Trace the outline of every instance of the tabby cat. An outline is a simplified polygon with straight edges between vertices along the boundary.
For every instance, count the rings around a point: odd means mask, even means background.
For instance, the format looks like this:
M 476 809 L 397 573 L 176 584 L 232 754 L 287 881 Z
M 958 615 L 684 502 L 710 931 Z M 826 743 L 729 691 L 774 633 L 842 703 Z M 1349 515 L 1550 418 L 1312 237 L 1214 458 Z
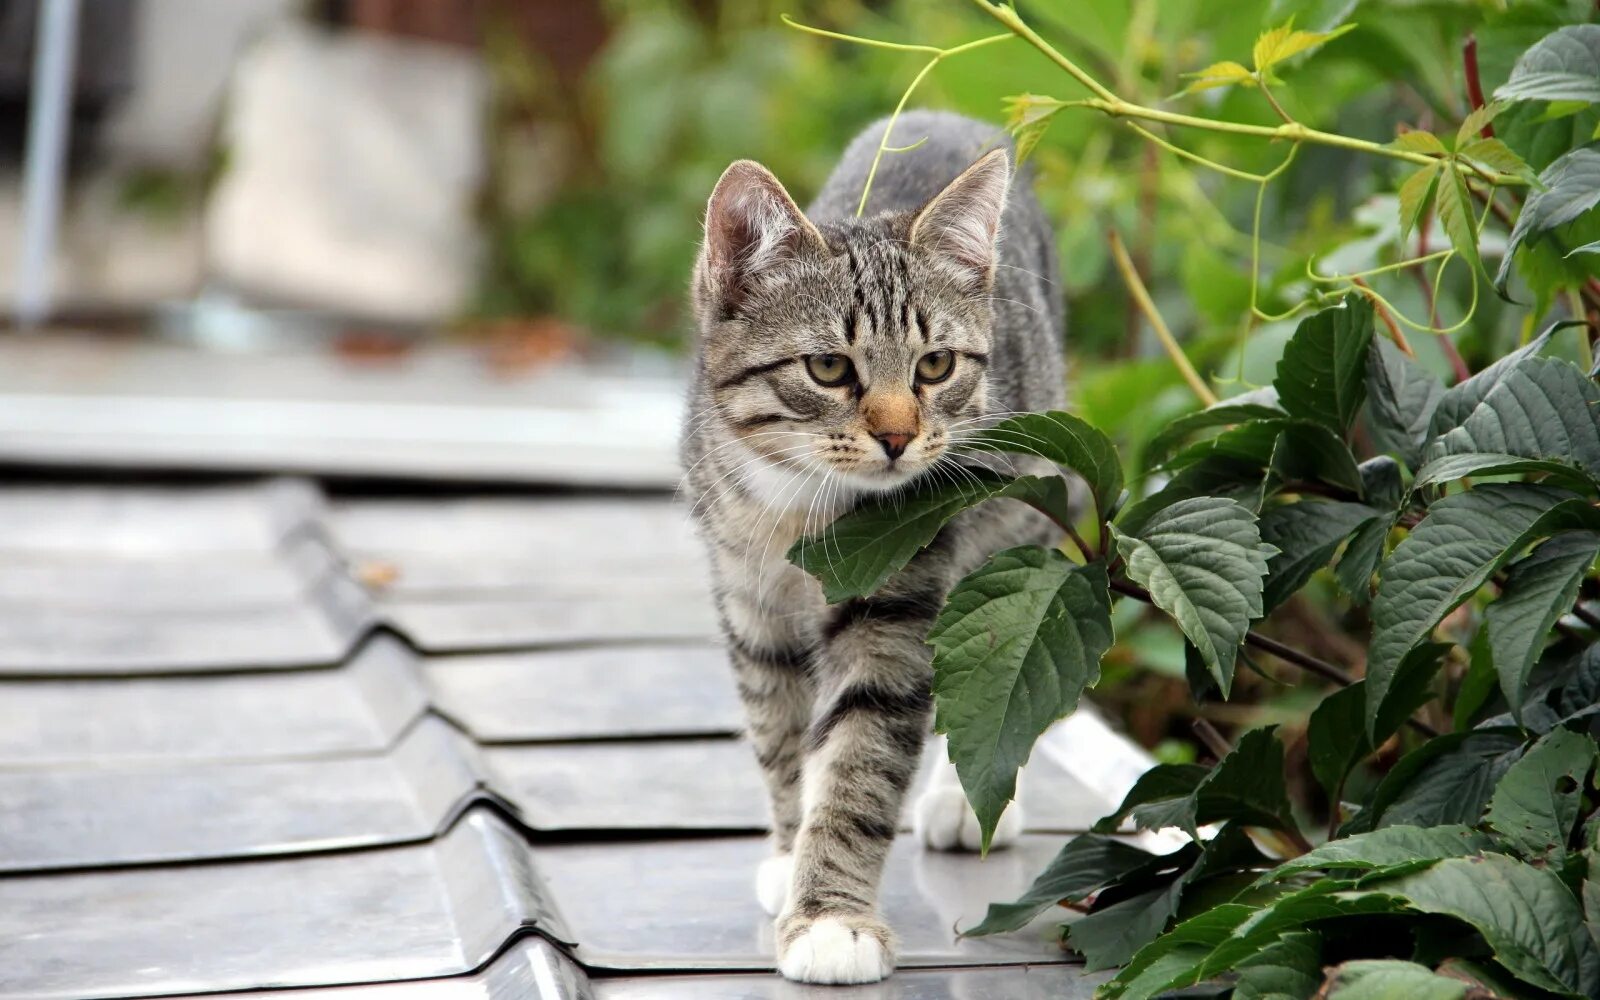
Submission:
M 755 751 L 771 798 L 774 853 L 756 874 L 759 900 L 776 918 L 778 969 L 789 979 L 820 984 L 879 981 L 893 969 L 893 937 L 876 910 L 877 883 L 928 733 L 931 713 L 929 627 L 953 583 L 1002 547 L 1057 541 L 1047 521 L 1019 503 L 990 504 L 953 520 L 921 555 L 870 598 L 827 605 L 817 582 L 785 560 L 790 545 L 872 494 L 891 494 L 921 479 L 961 477 L 961 441 L 1001 413 L 1059 407 L 1065 390 L 1061 351 L 1063 308 L 1054 285 L 1056 262 L 1052 232 L 1027 186 L 1011 183 L 1009 143 L 995 127 L 946 113 L 914 112 L 901 116 L 892 143 L 919 147 L 883 158 L 864 218 L 854 212 L 886 123 L 871 126 L 852 143 L 809 211 L 803 214 L 776 178 L 754 161 L 731 164 L 710 196 L 692 293 L 697 320 L 696 371 L 683 443 L 686 490 L 712 565 L 715 598 Z M 916 805 L 915 826 L 923 843 L 941 849 L 976 847 L 977 830 L 958 783 L 938 775 Z M 1021 821 L 1011 808 L 996 843 L 1014 838 Z

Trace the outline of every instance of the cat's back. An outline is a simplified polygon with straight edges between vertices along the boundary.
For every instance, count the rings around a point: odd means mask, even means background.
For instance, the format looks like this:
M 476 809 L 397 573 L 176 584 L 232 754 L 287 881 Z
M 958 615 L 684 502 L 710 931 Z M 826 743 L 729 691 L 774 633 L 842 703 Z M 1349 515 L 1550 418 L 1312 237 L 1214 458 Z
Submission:
M 1057 408 L 1065 404 L 1063 349 L 1065 319 L 1053 230 L 1034 193 L 1031 169 L 1025 166 L 1014 175 L 1001 223 L 1000 255 L 993 296 L 995 315 L 995 348 L 990 370 L 995 408 L 1012 410 Z M 1015 163 L 1015 148 L 1006 132 L 996 125 L 948 112 L 915 109 L 899 115 L 888 145 L 900 148 L 921 142 L 915 149 L 882 155 L 863 216 L 917 210 L 984 154 L 995 148 L 1008 148 Z M 869 124 L 847 147 L 840 161 L 806 212 L 818 225 L 846 224 L 853 219 L 888 119 Z

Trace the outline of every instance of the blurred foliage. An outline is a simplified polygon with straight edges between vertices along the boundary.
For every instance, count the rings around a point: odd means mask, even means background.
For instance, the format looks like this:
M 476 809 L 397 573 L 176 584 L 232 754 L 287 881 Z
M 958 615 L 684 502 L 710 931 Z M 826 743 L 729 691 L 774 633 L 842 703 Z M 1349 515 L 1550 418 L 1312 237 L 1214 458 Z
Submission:
M 491 46 L 498 90 L 497 138 L 530 126 L 561 136 L 557 184 L 524 207 L 507 195 L 520 173 L 516 158 L 497 154 L 498 183 L 487 209 L 495 227 L 493 266 L 480 306 L 486 314 L 550 313 L 605 336 L 682 346 L 688 330 L 684 299 L 705 197 L 730 160 L 753 157 L 771 167 L 804 205 L 851 136 L 891 109 L 926 57 L 830 41 L 783 28 L 780 12 L 808 25 L 872 38 L 948 47 L 1002 30 L 975 5 L 961 0 L 812 0 L 808 2 L 619 0 L 608 7 L 614 34 L 575 94 L 554 88 L 527 52 Z M 1108 254 L 1107 230 L 1122 233 L 1160 311 L 1207 382 L 1224 398 L 1268 384 L 1298 318 L 1264 322 L 1252 315 L 1250 261 L 1256 185 L 1195 168 L 1096 111 L 1057 114 L 1030 157 L 1037 191 L 1056 221 L 1069 323 L 1070 392 L 1075 411 L 1111 436 L 1123 454 L 1134 495 L 1149 487 L 1145 446 L 1174 416 L 1195 409 L 1196 400 L 1133 306 Z M 1021 2 L 1017 9 L 1042 35 L 1126 100 L 1227 121 L 1272 126 L 1281 121 L 1257 88 L 1231 85 L 1179 97 L 1194 73 L 1222 60 L 1246 61 L 1262 29 L 1287 22 L 1312 31 L 1352 22 L 1355 28 L 1279 68 L 1274 95 L 1293 118 L 1315 128 L 1385 144 L 1409 128 L 1451 137 L 1471 108 L 1462 47 L 1474 37 L 1483 93 L 1504 84 L 1521 52 L 1556 27 L 1597 18 L 1587 0 L 1099 0 Z M 1402 239 L 1396 191 L 1414 166 L 1343 149 L 1307 145 L 1263 199 L 1259 307 L 1269 315 L 1303 304 L 1317 291 L 1306 274 L 1360 271 L 1450 245 L 1436 217 Z M 1189 716 L 1202 713 L 1226 726 L 1302 721 L 1315 699 L 1265 673 L 1242 669 L 1233 700 L 1200 708 L 1189 698 L 1179 633 L 1150 613 L 1145 626 L 1112 650 L 1096 698 L 1121 714 L 1137 738 L 1174 760 L 1192 752 L 1165 741 L 1190 739 Z M 1504 303 L 1480 277 L 1474 318 L 1449 339 L 1410 332 L 1418 363 L 1448 380 L 1457 361 L 1474 371 L 1576 307 L 1562 288 L 1597 272 L 1600 253 L 1565 257 L 1546 242 L 1518 255 L 1509 293 L 1530 308 Z M 1001 122 L 1008 95 L 1085 96 L 1058 66 L 1018 39 L 948 59 L 929 75 L 910 101 Z M 1332 583 L 1317 578 L 1269 626 L 1360 672 L 1365 611 L 1331 612 Z M 1594 108 L 1551 119 L 1543 102 L 1525 102 L 1502 112 L 1494 128 L 1538 170 L 1594 134 L 1600 115 Z M 1407 317 L 1448 328 L 1471 310 L 1472 286 L 1460 262 L 1448 267 L 1432 302 L 1430 267 L 1373 276 L 1371 286 Z M 1165 138 L 1237 169 L 1261 173 L 1282 162 L 1283 145 L 1213 132 L 1171 129 Z M 1507 228 L 1491 219 L 1480 244 L 1490 274 L 1502 257 Z M 1569 248 L 1600 237 L 1592 210 L 1560 234 Z

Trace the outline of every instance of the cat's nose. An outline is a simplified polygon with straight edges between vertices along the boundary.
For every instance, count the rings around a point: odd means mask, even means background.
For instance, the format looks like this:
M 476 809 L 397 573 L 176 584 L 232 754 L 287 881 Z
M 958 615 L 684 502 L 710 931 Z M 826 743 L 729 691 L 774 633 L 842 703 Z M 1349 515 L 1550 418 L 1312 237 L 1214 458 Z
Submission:
M 874 434 L 889 459 L 894 460 L 901 456 L 914 436 L 910 433 L 894 432 Z

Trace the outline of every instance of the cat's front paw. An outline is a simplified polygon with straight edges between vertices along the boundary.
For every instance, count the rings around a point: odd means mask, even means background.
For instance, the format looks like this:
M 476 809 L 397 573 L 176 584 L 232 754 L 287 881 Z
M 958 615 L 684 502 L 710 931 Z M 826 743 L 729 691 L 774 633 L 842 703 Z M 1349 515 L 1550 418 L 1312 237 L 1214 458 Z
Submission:
M 793 857 L 789 854 L 777 854 L 763 860 L 758 867 L 756 878 L 756 890 L 758 901 L 765 913 L 771 916 L 778 916 L 786 907 L 794 865 Z
M 893 937 L 888 927 L 874 916 L 855 914 L 824 914 L 814 918 L 791 917 L 778 921 L 779 972 L 790 981 L 817 984 L 858 984 L 878 982 L 888 976 L 894 967 Z
M 943 851 L 978 851 L 981 847 L 981 831 L 978 820 L 959 786 L 935 785 L 926 789 L 915 802 L 913 813 L 913 828 L 918 840 L 931 849 Z M 1006 847 L 1014 843 L 1020 835 L 1023 824 L 1021 806 L 1013 801 L 1002 814 L 991 842 L 991 849 Z

